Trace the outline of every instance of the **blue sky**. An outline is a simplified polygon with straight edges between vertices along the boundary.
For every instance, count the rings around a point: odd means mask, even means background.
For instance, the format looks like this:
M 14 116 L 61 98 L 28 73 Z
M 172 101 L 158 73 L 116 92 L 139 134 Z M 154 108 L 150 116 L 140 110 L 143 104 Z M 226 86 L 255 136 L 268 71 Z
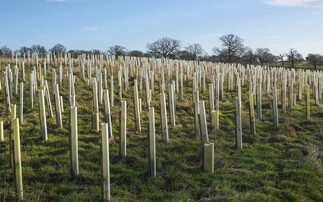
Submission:
M 323 54 L 323 0 L 158 0 L 30 0 L 0 0 L 0 46 L 5 45 L 14 50 L 22 46 L 30 46 L 34 44 L 40 44 L 49 49 L 58 43 L 64 44 L 67 49 L 98 49 L 103 51 L 107 50 L 109 46 L 119 44 L 130 50 L 136 49 L 146 51 L 146 44 L 165 36 L 180 40 L 183 46 L 195 43 L 201 44 L 207 53 L 212 54 L 212 48 L 220 45 L 219 36 L 232 33 L 244 39 L 244 44 L 254 49 L 263 47 L 268 48 L 275 54 L 287 52 L 290 48 L 294 48 L 305 56 L 310 52 Z

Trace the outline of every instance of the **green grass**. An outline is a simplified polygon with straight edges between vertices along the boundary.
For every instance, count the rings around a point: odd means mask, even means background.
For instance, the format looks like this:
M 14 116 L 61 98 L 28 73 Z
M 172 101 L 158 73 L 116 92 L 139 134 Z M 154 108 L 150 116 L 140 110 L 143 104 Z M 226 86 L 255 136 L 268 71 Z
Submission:
M 119 156 L 119 120 L 120 100 L 115 87 L 115 105 L 112 109 L 112 116 L 114 139 L 110 141 L 111 183 L 111 196 L 113 201 L 255 201 L 323 201 L 323 177 L 322 160 L 323 122 L 322 118 L 323 110 L 321 106 L 311 105 L 311 121 L 305 121 L 305 101 L 298 102 L 296 106 L 285 115 L 280 114 L 280 126 L 275 130 L 272 125 L 270 99 L 266 94 L 263 98 L 264 106 L 264 119 L 256 122 L 256 135 L 250 134 L 246 88 L 248 86 L 243 86 L 242 108 L 243 140 L 244 148 L 241 152 L 235 149 L 235 142 L 234 99 L 237 93 L 225 91 L 224 99 L 220 104 L 220 129 L 214 133 L 209 129 L 210 141 L 215 143 L 215 170 L 213 174 L 204 173 L 201 169 L 201 157 L 200 140 L 195 137 L 192 98 L 192 81 L 185 82 L 184 95 L 184 100 L 177 99 L 176 122 L 176 127 L 169 129 L 170 142 L 165 145 L 161 140 L 159 96 L 157 81 L 152 103 L 155 108 L 156 127 L 157 171 L 157 178 L 148 178 L 147 161 L 148 111 L 145 101 L 144 90 L 140 95 L 143 100 L 143 110 L 141 114 L 142 132 L 135 132 L 133 104 L 132 99 L 133 93 L 131 88 L 123 93 L 123 99 L 128 101 L 127 138 L 127 158 L 123 161 Z M 28 80 L 25 84 L 24 116 L 25 121 L 21 128 L 21 140 L 24 194 L 26 201 L 99 201 L 101 197 L 101 175 L 100 156 L 101 134 L 91 130 L 92 88 L 77 75 L 76 80 L 76 99 L 78 108 L 79 130 L 79 157 L 80 175 L 76 177 L 71 177 L 68 142 L 68 116 L 67 81 L 66 77 L 60 91 L 64 98 L 63 129 L 57 129 L 55 118 L 47 118 L 48 126 L 48 142 L 43 142 L 40 137 L 40 129 L 37 98 L 35 98 L 35 110 L 30 109 Z M 9 131 L 9 117 L 5 109 L 5 96 L 2 88 L 0 99 L 1 116 L 5 123 L 5 144 L 0 144 L 0 201 L 14 201 L 15 195 L 13 173 L 9 165 L 9 149 L 8 145 Z M 201 88 L 200 95 L 200 100 L 205 100 L 206 111 L 208 112 L 208 92 L 203 93 Z M 51 91 L 51 74 L 49 70 L 47 77 Z M 319 148 L 321 153 L 317 154 L 315 148 Z M 100 105 L 101 119 L 103 107 Z M 134 85 L 132 77 L 130 86 Z M 15 97 L 14 103 L 19 103 Z
M 305 69 L 314 70 L 314 66 L 309 62 L 305 60 L 303 61 L 295 61 L 294 64 L 294 68 L 297 69 Z M 285 60 L 284 65 L 283 67 L 281 62 L 276 62 L 265 64 L 264 65 L 271 67 L 281 67 L 290 68 L 292 67 L 292 63 L 287 61 L 286 62 Z M 323 70 L 323 67 L 319 66 L 317 66 L 318 71 L 319 70 Z

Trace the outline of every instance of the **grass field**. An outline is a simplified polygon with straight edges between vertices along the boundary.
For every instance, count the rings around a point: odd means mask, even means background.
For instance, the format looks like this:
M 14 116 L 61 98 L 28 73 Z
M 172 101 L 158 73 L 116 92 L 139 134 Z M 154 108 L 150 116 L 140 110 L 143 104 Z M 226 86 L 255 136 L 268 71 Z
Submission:
M 295 61 L 294 65 L 295 67 L 295 69 L 305 69 L 314 70 L 314 69 L 313 65 L 309 62 L 305 60 L 303 61 Z M 281 67 L 282 65 L 282 63 L 280 62 L 274 62 L 276 63 L 263 64 L 271 67 Z M 287 68 L 291 68 L 292 66 L 291 62 L 285 61 L 283 67 Z M 317 66 L 318 70 L 323 70 L 323 67 L 321 66 Z
M 152 104 L 155 108 L 156 126 L 157 178 L 148 178 L 147 159 L 148 111 L 145 101 L 143 102 L 142 121 L 142 132 L 136 132 L 134 123 L 133 90 L 123 91 L 123 99 L 128 101 L 127 138 L 127 158 L 123 161 L 119 156 L 119 120 L 120 100 L 115 87 L 115 105 L 112 109 L 112 118 L 114 139 L 110 141 L 111 181 L 111 193 L 112 201 L 271 201 L 323 201 L 323 169 L 322 164 L 323 154 L 323 108 L 311 102 L 311 121 L 305 121 L 305 98 L 284 115 L 280 113 L 280 128 L 273 128 L 271 113 L 271 100 L 266 94 L 263 98 L 263 111 L 264 119 L 256 122 L 257 135 L 250 135 L 247 86 L 243 86 L 242 107 L 243 144 L 244 150 L 235 150 L 235 110 L 234 101 L 237 91 L 225 91 L 224 99 L 220 104 L 220 129 L 214 133 L 209 129 L 210 142 L 215 142 L 215 170 L 213 174 L 204 173 L 201 168 L 201 155 L 200 140 L 194 135 L 194 110 L 192 102 L 192 81 L 184 82 L 184 100 L 177 99 L 176 120 L 176 127 L 170 128 L 169 133 L 170 142 L 166 145 L 161 141 L 159 91 L 158 83 L 156 82 Z M 79 122 L 79 153 L 80 173 L 78 177 L 71 177 L 68 142 L 68 119 L 67 78 L 60 91 L 64 98 L 63 129 L 57 129 L 55 117 L 47 119 L 49 137 L 47 142 L 41 141 L 38 105 L 38 96 L 35 100 L 35 110 L 30 109 L 29 92 L 29 81 L 25 81 L 24 123 L 20 128 L 21 139 L 23 180 L 25 201 L 99 201 L 101 197 L 101 176 L 100 155 L 101 135 L 91 129 L 92 100 L 92 88 L 77 75 L 75 83 Z M 0 145 L 0 201 L 14 201 L 15 195 L 13 173 L 9 165 L 9 116 L 5 109 L 5 99 L 4 88 L 2 87 L 0 99 L 1 119 L 5 121 L 5 143 Z M 206 111 L 208 111 L 208 93 L 200 90 L 200 100 L 206 100 Z M 51 87 L 51 71 L 46 76 Z M 100 106 L 101 120 L 103 119 L 103 106 Z M 15 95 L 14 103 L 18 104 L 17 95 Z M 133 77 L 129 85 L 133 86 Z M 144 91 L 141 95 L 143 99 Z

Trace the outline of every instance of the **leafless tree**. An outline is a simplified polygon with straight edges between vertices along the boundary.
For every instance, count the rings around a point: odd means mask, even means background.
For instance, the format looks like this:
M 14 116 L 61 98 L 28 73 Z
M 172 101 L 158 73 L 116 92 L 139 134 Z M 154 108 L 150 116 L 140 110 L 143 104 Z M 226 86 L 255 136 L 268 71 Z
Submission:
M 195 60 L 204 53 L 204 51 L 201 45 L 199 44 L 195 44 L 197 43 L 190 45 L 188 45 L 185 49 L 186 53 L 188 53 L 188 57 L 189 56 L 191 60 Z
M 222 43 L 223 48 L 221 49 L 215 47 L 213 50 L 218 57 L 222 58 L 222 61 L 225 62 L 230 62 L 228 63 L 236 62 L 240 59 L 244 51 L 244 46 L 243 44 L 244 40 L 238 36 L 237 36 L 233 34 L 227 34 L 229 35 L 224 35 L 219 38 Z
M 31 52 L 34 53 L 38 54 L 39 57 L 45 57 L 45 56 L 47 52 L 46 48 L 44 46 L 38 45 L 32 45 L 31 48 Z
M 115 46 L 110 46 L 107 52 L 108 52 L 109 55 L 113 55 L 117 58 L 118 56 L 122 56 L 126 55 L 126 48 L 122 46 L 118 45 L 113 45 Z
M 100 55 L 101 53 L 101 51 L 97 49 L 93 49 L 92 48 L 91 53 L 95 55 Z
M 242 63 L 249 64 L 254 64 L 254 63 L 256 60 L 256 56 L 253 51 L 250 47 L 245 47 L 244 50 L 244 52 L 242 56 Z
M 279 59 L 282 64 L 282 66 L 284 66 L 284 62 L 285 54 L 279 54 L 278 59 L 279 57 Z
M 149 54 L 155 57 L 171 58 L 175 58 L 175 57 L 179 50 L 181 46 L 181 42 L 178 40 L 173 39 L 168 37 L 164 37 L 152 43 L 148 43 L 147 45 L 148 53 Z
M 2 46 L 0 50 L 1 50 L 1 56 L 10 57 L 12 56 L 12 50 L 6 46 Z
M 269 48 L 258 48 L 257 50 L 256 48 L 255 56 L 256 54 L 257 58 L 261 64 L 262 65 L 264 65 L 264 63 L 273 62 L 274 59 L 274 55 L 271 53 Z
M 298 54 L 298 51 L 293 48 L 291 49 L 290 50 L 287 54 L 288 58 L 291 63 L 291 68 L 294 68 L 295 59 L 297 54 Z
M 320 65 L 323 65 L 323 56 L 319 54 L 315 54 L 309 53 L 306 58 L 306 60 L 310 62 L 313 66 L 316 71 L 318 69 L 316 68 Z
M 51 51 L 51 52 L 57 55 L 60 54 L 64 54 L 66 51 L 66 49 L 64 45 L 57 43 L 59 44 L 57 44 L 49 50 Z
M 144 53 L 142 51 L 138 50 L 131 50 L 133 51 L 129 51 L 127 55 L 129 56 L 136 57 L 144 57 Z
M 295 60 L 298 62 L 300 62 L 304 60 L 303 56 L 301 55 L 303 54 L 297 53 L 295 56 Z
M 191 54 L 191 53 L 186 50 L 180 50 L 182 51 L 178 51 L 177 55 L 179 59 L 184 60 L 193 60 L 193 58 Z
M 29 47 L 23 46 L 18 49 L 20 50 L 17 50 L 17 54 L 21 56 L 25 56 L 24 55 L 26 56 L 31 53 L 31 49 Z

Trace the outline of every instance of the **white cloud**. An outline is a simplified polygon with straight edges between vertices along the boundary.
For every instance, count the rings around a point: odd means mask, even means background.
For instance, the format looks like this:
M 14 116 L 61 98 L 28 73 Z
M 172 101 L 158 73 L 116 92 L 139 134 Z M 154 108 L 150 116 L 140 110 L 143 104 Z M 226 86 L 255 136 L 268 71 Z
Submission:
M 91 32 L 95 32 L 98 31 L 98 27 L 94 27 L 86 26 L 87 27 L 83 27 L 83 29 Z
M 278 6 L 284 6 L 291 7 L 298 6 L 315 7 L 323 7 L 323 0 L 264 0 L 264 3 L 271 5 Z

